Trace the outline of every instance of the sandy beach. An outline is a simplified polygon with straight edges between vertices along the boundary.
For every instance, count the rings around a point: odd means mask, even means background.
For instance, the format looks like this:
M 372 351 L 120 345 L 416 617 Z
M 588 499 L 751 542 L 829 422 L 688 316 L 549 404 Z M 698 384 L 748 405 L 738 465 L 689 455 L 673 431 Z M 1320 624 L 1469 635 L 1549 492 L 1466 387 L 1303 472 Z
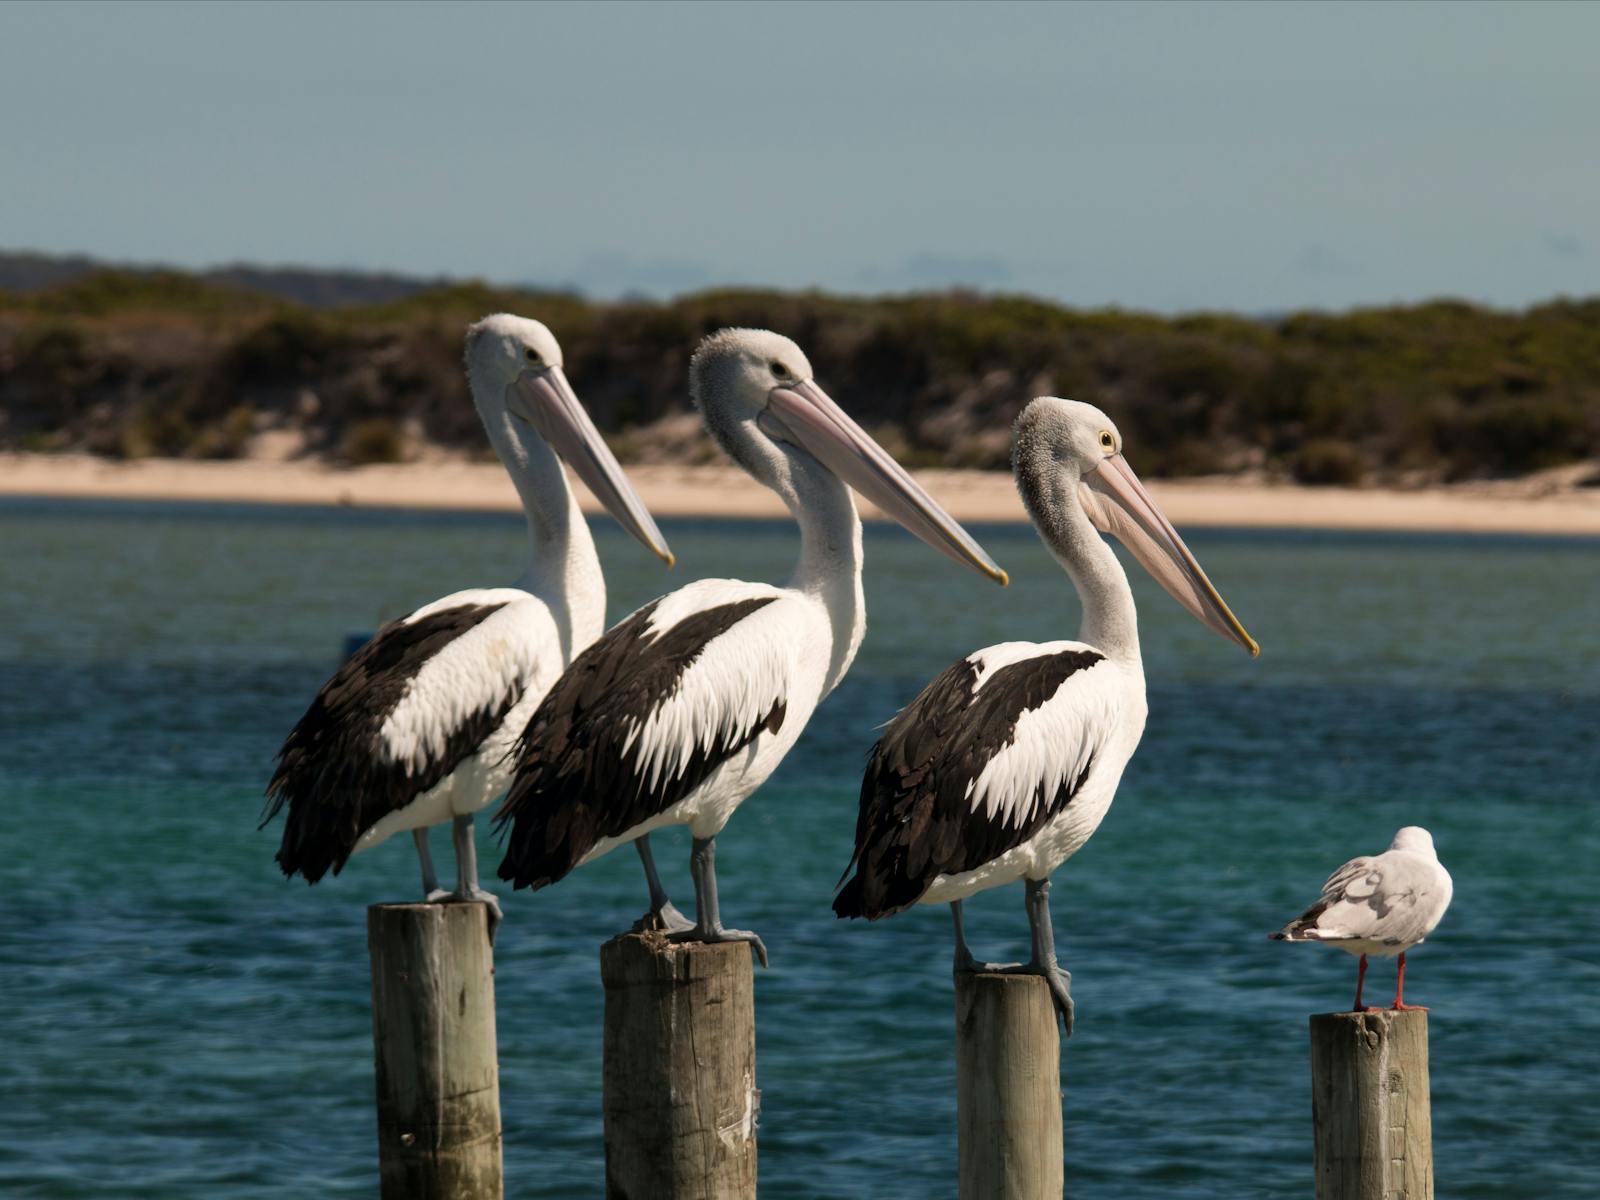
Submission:
M 202 461 L 149 459 L 125 462 L 84 455 L 0 454 L 0 495 L 12 496 L 515 511 L 518 499 L 499 464 L 450 461 L 342 468 L 301 461 Z M 1272 527 L 1600 535 L 1600 488 L 1578 484 L 1595 470 L 1590 464 L 1516 481 L 1467 484 L 1414 490 L 1318 488 L 1234 480 L 1152 481 L 1149 487 L 1177 526 Z M 627 469 L 646 504 L 657 516 L 776 517 L 785 513 L 776 497 L 733 467 L 638 465 Z M 1009 475 L 997 472 L 917 471 L 918 480 L 961 521 L 1006 522 L 1025 520 Z M 580 490 L 585 508 L 594 511 L 593 499 Z M 879 516 L 869 504 L 862 507 L 866 519 Z

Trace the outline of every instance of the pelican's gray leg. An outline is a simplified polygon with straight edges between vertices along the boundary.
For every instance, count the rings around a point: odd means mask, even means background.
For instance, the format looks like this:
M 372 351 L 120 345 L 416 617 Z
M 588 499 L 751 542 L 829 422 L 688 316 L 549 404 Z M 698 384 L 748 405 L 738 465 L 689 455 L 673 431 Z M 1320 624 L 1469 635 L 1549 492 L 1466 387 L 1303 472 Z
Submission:
M 439 902 L 462 902 L 481 901 L 489 908 L 489 936 L 492 943 L 503 914 L 497 897 L 480 886 L 479 882 L 474 831 L 474 821 L 471 813 L 454 817 L 452 832 L 458 872 L 457 889 L 439 896 Z
M 951 901 L 951 909 L 955 933 L 955 951 L 954 972 L 959 973 L 968 973 L 1003 972 L 1016 969 L 1019 964 L 1003 964 L 980 962 L 971 954 L 965 939 L 962 900 Z
M 955 942 L 954 973 L 975 972 L 980 968 L 970 951 L 965 940 L 962 901 L 956 900 L 951 902 L 950 907 L 953 920 Z
M 1029 918 L 1032 941 L 1032 957 L 1030 962 L 1014 970 L 1041 975 L 1050 987 L 1053 999 L 1063 1021 L 1066 1036 L 1070 1038 L 1074 1024 L 1074 1005 L 1070 993 L 1071 974 L 1059 966 L 1055 950 L 1049 903 L 1050 880 L 1025 880 L 1025 901 Z
M 664 930 L 668 932 L 680 932 L 692 929 L 694 925 L 671 902 L 661 882 L 654 862 L 648 833 L 637 838 L 634 842 L 646 875 L 650 896 L 650 911 L 632 925 L 632 932 L 642 932 L 646 930 Z
M 412 830 L 414 843 L 420 864 L 425 902 L 434 903 L 443 901 L 449 894 L 440 887 L 431 855 L 428 839 L 428 831 L 425 827 Z
M 740 941 L 750 943 L 763 968 L 768 965 L 768 954 L 759 936 L 749 931 L 724 928 L 721 923 L 714 867 L 715 850 L 713 837 L 704 839 L 696 838 L 692 842 L 691 871 L 694 879 L 697 901 L 697 921 L 690 929 L 668 934 L 671 941 L 688 941 L 713 942 Z

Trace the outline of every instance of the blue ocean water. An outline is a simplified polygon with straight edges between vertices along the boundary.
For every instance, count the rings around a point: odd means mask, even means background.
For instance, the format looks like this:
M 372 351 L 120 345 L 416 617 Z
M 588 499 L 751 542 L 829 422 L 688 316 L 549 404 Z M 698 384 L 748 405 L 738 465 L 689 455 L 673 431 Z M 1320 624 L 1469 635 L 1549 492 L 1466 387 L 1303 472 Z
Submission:
M 1137 574 L 1151 703 L 1148 730 L 1101 832 L 1055 879 L 1056 931 L 1080 1011 L 1064 1074 L 1069 1192 L 1076 1197 L 1300 1197 L 1311 1191 L 1306 1015 L 1349 1004 L 1354 963 L 1341 953 L 1265 941 L 1344 858 L 1382 848 L 1400 824 L 1428 825 L 1456 882 L 1456 902 L 1434 940 L 1411 956 L 1407 999 L 1431 1005 L 1435 1160 L 1441 1196 L 1554 1198 L 1600 1194 L 1600 952 L 1595 911 L 1600 789 L 1600 541 L 1193 531 L 1191 545 L 1264 651 L 1255 662 L 1203 629 Z M 404 840 L 381 847 L 316 889 L 277 876 L 276 829 L 255 829 L 273 751 L 329 672 L 344 636 L 460 586 L 501 583 L 516 573 L 524 538 L 515 518 L 240 507 L 0 501 L 0 1077 L 0 1194 L 30 1197 L 285 1197 L 377 1194 L 364 904 L 414 896 L 415 860 Z M 948 915 L 925 908 L 876 924 L 836 922 L 827 903 L 850 850 L 860 768 L 877 726 L 959 653 L 1000 640 L 1071 636 L 1078 617 L 1071 589 L 1027 529 L 976 530 L 1015 581 L 1004 593 L 891 528 L 868 530 L 869 636 L 856 666 L 770 784 L 747 803 L 718 841 L 725 919 L 763 933 L 774 961 L 756 980 L 763 1196 L 930 1198 L 955 1194 L 953 1022 Z M 539 895 L 508 895 L 497 973 L 508 1194 L 520 1198 L 601 1194 L 599 943 L 637 914 L 643 890 L 633 855 L 616 853 Z M 608 523 L 598 530 L 616 616 L 700 574 L 782 580 L 797 544 L 784 524 L 663 522 L 681 565 L 670 575 Z M 968 930 L 980 955 L 1020 958 L 1027 946 L 1020 888 L 974 900 Z M 689 901 L 686 839 L 663 835 L 656 852 L 676 896 Z M 1393 986 L 1387 963 L 1368 976 L 1373 998 Z

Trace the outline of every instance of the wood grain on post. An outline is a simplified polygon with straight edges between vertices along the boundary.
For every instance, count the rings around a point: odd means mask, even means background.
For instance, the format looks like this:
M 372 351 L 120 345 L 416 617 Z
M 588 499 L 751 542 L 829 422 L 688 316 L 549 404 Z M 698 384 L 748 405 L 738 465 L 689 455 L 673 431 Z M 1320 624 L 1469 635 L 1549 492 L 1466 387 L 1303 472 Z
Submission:
M 1430 1200 L 1434 1197 L 1427 1012 L 1382 1010 L 1368 1013 L 1346 1012 L 1316 1015 L 1310 1018 L 1316 1200 Z
M 959 1192 L 960 1200 L 1059 1200 L 1063 1192 L 1063 1140 L 1060 1042 L 1056 1011 L 1049 987 L 1042 978 L 1030 975 L 958 973 L 955 978 Z
M 617 1200 L 668 1200 L 691 1197 L 707 1200 L 753 1200 L 756 1194 L 756 1129 L 760 1095 L 756 1087 L 753 982 L 750 946 L 742 943 L 669 943 L 660 933 L 624 934 L 601 946 L 601 972 L 605 991 L 603 1089 L 606 1195 Z
M 483 903 L 421 904 L 370 905 L 368 913 L 377 1087 L 381 1196 L 386 1200 L 501 1200 L 503 1189 L 492 949 L 488 938 L 487 909 Z

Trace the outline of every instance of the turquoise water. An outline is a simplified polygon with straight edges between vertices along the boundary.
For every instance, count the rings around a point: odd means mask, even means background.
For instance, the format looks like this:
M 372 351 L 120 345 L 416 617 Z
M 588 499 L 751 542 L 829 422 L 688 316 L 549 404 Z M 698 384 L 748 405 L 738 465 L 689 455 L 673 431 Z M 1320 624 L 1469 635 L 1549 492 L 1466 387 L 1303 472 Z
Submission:
M 1252 663 L 1138 577 L 1150 688 L 1150 725 L 1102 831 L 1057 875 L 1053 898 L 1063 961 L 1073 970 L 1080 1029 L 1064 1057 L 1068 1171 L 1074 1197 L 1303 1197 L 1311 1191 L 1306 1015 L 1349 1004 L 1354 962 L 1340 953 L 1265 941 L 1342 859 L 1381 848 L 1401 823 L 1427 824 L 1456 880 L 1456 902 L 1434 940 L 1411 957 L 1407 998 L 1431 1005 L 1435 1149 L 1441 1197 L 1590 1197 L 1600 1192 L 1600 925 L 1595 916 L 1600 787 L 1600 541 L 1194 532 L 1191 545 L 1265 651 Z M 505 581 L 523 547 L 519 521 L 497 517 L 0 501 L 0 882 L 0 1095 L 6 1098 L 0 1194 L 33 1197 L 287 1197 L 377 1194 L 364 904 L 413 896 L 415 859 L 403 841 L 384 846 L 314 890 L 275 873 L 276 830 L 254 829 L 272 752 L 334 664 L 343 635 L 460 586 Z M 954 1195 L 954 1098 L 948 916 L 926 908 L 874 925 L 835 922 L 827 901 L 851 848 L 857 781 L 875 727 L 957 654 L 999 640 L 1071 635 L 1077 606 L 1064 580 L 1026 529 L 977 531 L 1015 582 L 1003 593 L 893 529 L 868 531 L 869 635 L 857 665 L 771 783 L 739 812 L 718 843 L 726 920 L 762 932 L 774 962 L 757 980 L 762 1196 L 912 1198 Z M 507 896 L 497 975 L 509 1196 L 601 1194 L 598 944 L 636 914 L 643 892 L 634 856 L 616 853 L 542 894 Z M 670 575 L 608 525 L 600 528 L 613 616 L 702 573 L 781 580 L 795 547 L 787 526 L 664 522 L 681 567 Z M 979 954 L 1017 958 L 1027 946 L 1019 888 L 974 900 L 968 926 Z M 679 900 L 690 898 L 684 838 L 662 836 L 656 853 Z M 1387 963 L 1368 976 L 1377 999 L 1393 985 Z

